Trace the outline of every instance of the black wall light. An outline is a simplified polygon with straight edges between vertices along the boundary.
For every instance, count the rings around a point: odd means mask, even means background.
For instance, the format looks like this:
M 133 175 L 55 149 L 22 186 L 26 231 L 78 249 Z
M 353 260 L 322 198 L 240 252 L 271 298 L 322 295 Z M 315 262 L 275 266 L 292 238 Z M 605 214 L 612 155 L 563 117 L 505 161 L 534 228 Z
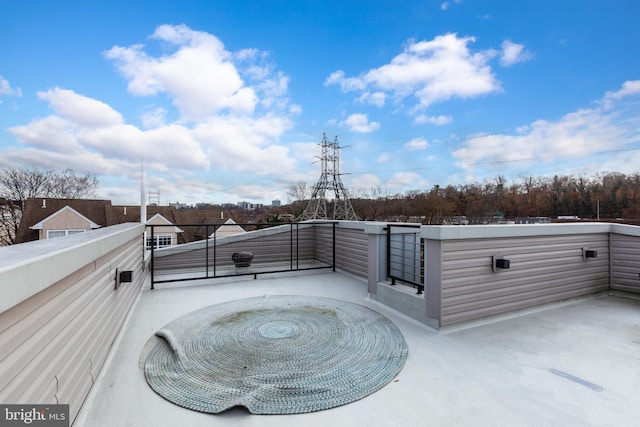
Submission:
M 506 259 L 499 255 L 495 255 L 493 256 L 492 257 L 492 271 L 495 272 L 499 270 L 505 269 L 509 269 L 510 267 L 510 260 Z
M 119 289 L 118 288 L 121 283 L 129 283 L 133 281 L 133 271 L 127 270 L 120 271 L 116 269 L 115 285 L 115 289 Z
M 497 259 L 496 262 L 496 268 L 501 269 L 509 269 L 510 267 L 510 260 L 504 259 Z
M 133 271 L 121 271 L 119 274 L 120 283 L 131 282 L 132 282 L 132 277 Z
M 582 253 L 583 259 L 593 258 L 597 258 L 598 254 L 597 250 L 592 249 L 588 248 L 583 248 Z

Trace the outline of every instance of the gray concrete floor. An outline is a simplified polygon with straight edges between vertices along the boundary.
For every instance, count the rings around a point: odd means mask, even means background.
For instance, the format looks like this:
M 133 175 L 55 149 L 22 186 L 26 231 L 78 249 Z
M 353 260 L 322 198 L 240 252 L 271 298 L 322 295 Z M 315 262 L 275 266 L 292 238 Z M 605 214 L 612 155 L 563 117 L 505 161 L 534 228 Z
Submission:
M 270 276 L 196 285 L 192 282 L 174 287 L 143 291 L 121 336 L 75 424 L 81 426 L 275 426 L 280 427 L 297 426 L 452 426 L 640 426 L 640 301 L 614 296 L 577 300 L 507 317 L 436 331 L 368 298 L 366 282 L 344 274 L 318 271 L 298 276 Z M 326 411 L 296 415 L 253 415 L 239 407 L 218 415 L 199 413 L 176 406 L 154 393 L 146 383 L 141 365 L 144 346 L 157 330 L 177 317 L 203 307 L 235 299 L 266 295 L 295 295 L 331 297 L 367 306 L 385 315 L 399 327 L 408 343 L 409 357 L 400 375 L 381 390 L 359 401 Z

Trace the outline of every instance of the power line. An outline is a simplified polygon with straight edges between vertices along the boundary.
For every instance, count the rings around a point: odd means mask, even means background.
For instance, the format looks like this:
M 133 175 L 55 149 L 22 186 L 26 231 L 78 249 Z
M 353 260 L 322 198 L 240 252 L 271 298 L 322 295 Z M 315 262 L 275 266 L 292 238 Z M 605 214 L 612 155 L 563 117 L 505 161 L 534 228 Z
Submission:
M 306 208 L 300 216 L 299 220 L 316 219 L 332 219 L 359 220 L 351 204 L 346 190 L 340 178 L 341 174 L 339 168 L 339 150 L 343 147 L 340 147 L 337 137 L 333 141 L 329 141 L 324 133 L 321 145 L 321 175 L 318 181 L 312 188 L 312 195 Z M 333 192 L 334 197 L 333 202 L 333 215 L 329 217 L 327 211 L 327 193 Z

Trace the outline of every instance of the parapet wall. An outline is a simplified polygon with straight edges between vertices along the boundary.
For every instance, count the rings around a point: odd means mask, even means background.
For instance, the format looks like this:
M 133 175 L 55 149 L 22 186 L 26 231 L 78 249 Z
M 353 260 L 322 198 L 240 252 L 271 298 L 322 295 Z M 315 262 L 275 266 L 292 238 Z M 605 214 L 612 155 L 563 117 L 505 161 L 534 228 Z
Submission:
M 74 419 L 97 377 L 111 347 L 118 334 L 146 279 L 143 269 L 143 226 L 139 224 L 122 224 L 67 237 L 32 242 L 0 248 L 0 402 L 7 403 L 70 404 L 70 418 Z M 119 271 L 132 271 L 132 282 L 116 284 Z
M 426 315 L 438 320 L 439 327 L 551 303 L 610 289 L 640 292 L 640 228 L 606 223 L 584 224 L 566 224 L 435 227 L 423 227 L 422 236 L 426 243 L 426 277 L 425 281 Z M 498 257 L 509 261 L 508 268 L 495 268 L 494 261 Z M 584 256 L 588 250 L 596 257 Z

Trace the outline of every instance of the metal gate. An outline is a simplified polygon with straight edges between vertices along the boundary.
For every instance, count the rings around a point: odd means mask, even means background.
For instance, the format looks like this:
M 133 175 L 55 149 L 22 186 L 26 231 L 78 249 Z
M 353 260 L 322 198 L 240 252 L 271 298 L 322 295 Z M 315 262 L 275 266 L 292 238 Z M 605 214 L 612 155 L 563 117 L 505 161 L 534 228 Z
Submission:
M 424 245 L 420 235 L 420 225 L 400 224 L 388 224 L 386 228 L 387 234 L 387 277 L 391 279 L 394 286 L 397 280 L 410 285 L 417 289 L 417 294 L 422 294 L 424 290 Z

